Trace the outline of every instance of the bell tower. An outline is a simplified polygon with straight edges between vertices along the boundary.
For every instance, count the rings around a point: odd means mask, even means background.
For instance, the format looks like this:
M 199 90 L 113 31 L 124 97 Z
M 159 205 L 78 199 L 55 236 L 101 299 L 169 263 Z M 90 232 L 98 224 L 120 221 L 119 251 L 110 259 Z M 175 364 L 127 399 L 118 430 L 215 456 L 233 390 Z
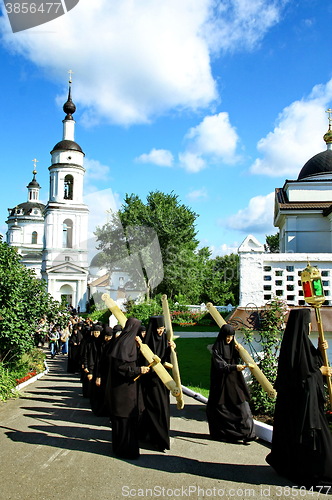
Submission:
M 73 117 L 76 107 L 72 100 L 71 93 L 71 70 L 70 73 L 68 97 L 62 109 L 66 115 L 63 121 L 63 139 L 55 145 L 51 152 L 50 181 L 49 199 L 45 208 L 45 227 L 42 270 L 42 275 L 48 284 L 48 290 L 57 300 L 64 300 L 75 307 L 80 305 L 81 310 L 85 310 L 88 268 L 87 252 L 88 208 L 83 202 L 83 185 L 85 170 L 83 164 L 84 154 L 81 148 L 74 139 L 75 127 L 75 121 Z

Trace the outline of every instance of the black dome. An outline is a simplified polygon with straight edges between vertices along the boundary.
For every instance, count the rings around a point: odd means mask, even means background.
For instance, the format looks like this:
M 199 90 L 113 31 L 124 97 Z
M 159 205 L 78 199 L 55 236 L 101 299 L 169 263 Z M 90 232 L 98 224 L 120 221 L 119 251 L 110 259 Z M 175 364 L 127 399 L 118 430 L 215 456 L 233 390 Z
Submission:
M 67 140 L 65 139 L 56 144 L 51 152 L 51 155 L 54 151 L 61 150 L 71 150 L 78 151 L 83 153 L 82 149 L 81 148 L 76 142 L 69 140 Z
M 19 216 L 26 215 L 31 215 L 32 209 L 36 208 L 40 210 L 43 213 L 45 206 L 44 204 L 37 202 L 25 202 L 20 204 L 19 204 L 14 208 L 11 211 L 10 216 L 14 216 L 19 215 Z M 22 211 L 22 213 L 18 214 L 16 213 L 17 209 L 23 210 Z
M 35 178 L 28 184 L 29 185 L 26 187 L 30 188 L 28 187 L 34 188 L 32 187 L 39 188 L 40 188 L 40 186 L 38 182 L 37 182 Z
M 316 175 L 330 173 L 332 177 L 332 150 L 328 149 L 324 151 L 315 155 L 304 165 L 299 174 L 298 179 L 299 180 Z

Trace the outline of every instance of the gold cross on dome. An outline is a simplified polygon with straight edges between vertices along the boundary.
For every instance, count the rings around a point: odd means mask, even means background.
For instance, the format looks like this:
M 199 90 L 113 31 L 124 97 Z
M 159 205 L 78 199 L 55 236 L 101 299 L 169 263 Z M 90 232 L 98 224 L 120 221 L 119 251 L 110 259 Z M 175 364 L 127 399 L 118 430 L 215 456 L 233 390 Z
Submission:
M 330 125 L 332 124 L 332 116 L 331 118 L 332 113 L 332 109 L 330 108 L 329 108 L 324 112 L 328 113 L 329 126 Z
M 36 171 L 36 166 L 37 168 L 36 164 L 38 161 L 36 158 L 32 160 L 34 163 L 34 171 Z
M 72 83 L 72 76 L 73 72 L 71 69 L 68 71 L 69 75 L 69 83 Z

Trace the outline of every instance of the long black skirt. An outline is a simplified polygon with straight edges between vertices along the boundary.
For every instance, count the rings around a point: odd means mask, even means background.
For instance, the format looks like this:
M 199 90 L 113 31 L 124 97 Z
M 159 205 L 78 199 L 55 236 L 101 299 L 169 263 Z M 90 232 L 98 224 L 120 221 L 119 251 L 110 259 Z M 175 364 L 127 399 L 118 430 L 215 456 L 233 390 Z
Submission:
M 112 416 L 112 442 L 113 454 L 121 458 L 134 459 L 139 457 L 138 428 L 138 421 L 137 416 L 133 416 L 126 418 L 122 417 Z
M 212 439 L 220 441 L 236 441 L 245 439 L 250 440 L 255 438 L 254 425 L 253 419 L 249 404 L 246 400 L 244 402 L 237 405 L 225 405 L 221 404 L 217 405 L 208 404 L 206 409 L 210 435 Z

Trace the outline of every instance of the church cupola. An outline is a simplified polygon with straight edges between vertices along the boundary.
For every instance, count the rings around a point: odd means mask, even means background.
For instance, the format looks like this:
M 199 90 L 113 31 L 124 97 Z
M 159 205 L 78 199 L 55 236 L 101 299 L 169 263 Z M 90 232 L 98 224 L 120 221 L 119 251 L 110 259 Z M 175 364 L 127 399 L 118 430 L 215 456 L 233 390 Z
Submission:
M 83 179 L 85 171 L 83 164 L 84 153 L 79 145 L 74 141 L 75 129 L 75 121 L 72 115 L 76 112 L 76 107 L 72 100 L 71 89 L 72 79 L 71 81 L 71 70 L 70 75 L 67 101 L 63 104 L 63 109 L 66 115 L 63 121 L 63 136 L 61 141 L 56 144 L 51 152 L 52 160 L 52 164 L 49 168 L 50 172 L 50 202 L 81 204 L 83 203 Z
M 27 185 L 28 191 L 28 197 L 27 201 L 30 202 L 37 202 L 39 199 L 39 192 L 41 188 L 39 184 L 36 179 L 37 170 L 36 169 L 36 162 L 39 160 L 33 159 L 34 163 L 33 178 L 31 182 Z

